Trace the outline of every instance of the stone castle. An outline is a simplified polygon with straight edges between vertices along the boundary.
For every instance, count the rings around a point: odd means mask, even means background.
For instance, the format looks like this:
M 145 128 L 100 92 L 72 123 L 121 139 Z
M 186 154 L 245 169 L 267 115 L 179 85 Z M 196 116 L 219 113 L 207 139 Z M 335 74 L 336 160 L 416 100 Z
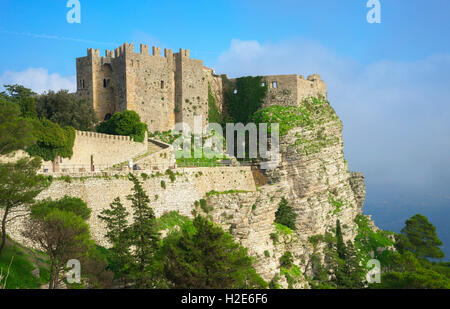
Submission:
M 125 110 L 134 110 L 140 115 L 142 121 L 148 124 L 150 132 L 170 130 L 174 128 L 175 123 L 187 123 L 192 129 L 194 116 L 198 115 L 202 116 L 205 122 L 208 118 L 208 94 L 210 89 L 216 100 L 219 111 L 224 111 L 224 90 L 228 87 L 233 87 L 235 81 L 224 74 L 216 75 L 214 70 L 203 65 L 203 60 L 191 59 L 189 50 L 180 49 L 178 53 L 174 53 L 169 49 L 164 49 L 164 57 L 161 56 L 161 49 L 153 46 L 151 55 L 147 45 L 141 44 L 139 53 L 134 52 L 134 45 L 126 43 L 112 51 L 106 50 L 105 56 L 101 57 L 98 49 L 88 49 L 85 57 L 77 58 L 76 62 L 77 78 L 77 92 L 79 96 L 90 99 L 99 120 L 102 121 L 109 118 L 113 113 Z M 293 74 L 291 75 L 275 75 L 263 76 L 263 81 L 268 87 L 268 92 L 263 106 L 276 105 L 299 105 L 304 98 L 312 96 L 322 95 L 326 98 L 326 85 L 316 73 L 305 79 L 302 75 Z
M 315 106 L 316 112 L 310 114 L 310 125 L 294 127 L 280 138 L 280 155 L 278 165 L 274 170 L 264 170 L 244 165 L 234 165 L 195 167 L 177 166 L 172 146 L 154 137 L 145 139 L 144 143 L 136 143 L 128 137 L 77 131 L 72 158 L 45 163 L 41 172 L 50 173 L 54 179 L 50 187 L 41 193 L 37 199 L 51 198 L 56 199 L 67 195 L 82 198 L 93 211 L 89 221 L 92 234 L 97 244 L 108 245 L 104 237 L 105 224 L 97 217 L 116 197 L 120 197 L 128 211 L 132 212 L 131 203 L 127 198 L 133 186 L 126 176 L 131 172 L 140 177 L 157 217 L 173 210 L 189 217 L 199 214 L 207 216 L 232 234 L 239 243 L 248 249 L 249 254 L 256 259 L 256 269 L 267 282 L 278 277 L 283 288 L 304 288 L 309 286 L 305 275 L 312 276 L 311 258 L 327 246 L 323 242 L 316 246 L 310 242 L 310 237 L 332 233 L 336 226 L 336 219 L 340 220 L 345 241 L 354 239 L 359 230 L 355 218 L 362 213 L 365 196 L 364 175 L 350 172 L 343 151 L 342 123 L 327 100 L 324 102 Z M 209 93 L 215 96 L 218 109 L 225 114 L 224 92 L 233 89 L 236 80 L 223 75 L 216 75 L 212 69 L 203 66 L 202 61 L 189 58 L 189 50 L 181 49 L 178 54 L 166 49 L 162 58 L 160 48 L 153 47 L 152 55 L 148 55 L 148 47 L 141 44 L 140 53 L 135 53 L 132 44 L 125 44 L 113 51 L 106 51 L 105 57 L 100 57 L 98 50 L 88 49 L 88 56 L 76 59 L 78 94 L 91 100 L 99 120 L 108 119 L 113 113 L 125 110 L 135 110 L 149 126 L 150 132 L 171 130 L 178 121 L 192 125 L 195 114 L 207 119 Z M 327 98 L 326 85 L 316 73 L 306 78 L 293 74 L 264 76 L 261 81 L 269 86 L 264 105 L 299 106 L 305 97 L 322 95 Z M 297 232 L 287 233 L 274 224 L 275 214 L 284 197 L 297 215 L 295 222 Z M 279 260 L 287 251 L 292 254 L 294 263 L 302 270 L 296 278 L 285 276 Z M 21 217 L 8 227 L 7 234 L 19 242 L 31 246 L 22 235 L 26 217 Z M 136 171 L 128 165 L 130 159 L 142 168 Z M 202 198 L 212 208 L 206 210 L 199 206 Z

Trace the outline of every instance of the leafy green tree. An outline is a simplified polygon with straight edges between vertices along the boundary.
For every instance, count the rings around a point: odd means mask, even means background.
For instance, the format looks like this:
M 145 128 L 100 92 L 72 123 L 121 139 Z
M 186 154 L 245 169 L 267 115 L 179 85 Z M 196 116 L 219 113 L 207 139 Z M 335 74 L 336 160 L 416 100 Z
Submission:
M 107 232 L 105 236 L 112 246 L 110 250 L 110 261 L 111 267 L 114 271 L 116 277 L 122 280 L 125 287 L 126 285 L 126 281 L 129 274 L 129 269 L 131 262 L 131 254 L 130 250 L 131 242 L 128 233 L 128 225 L 127 218 L 129 214 L 118 197 L 110 204 L 110 208 L 102 211 L 98 217 L 106 223 Z
M 33 133 L 37 141 L 37 142 L 26 149 L 27 152 L 32 156 L 38 156 L 42 158 L 46 161 L 53 161 L 58 156 L 65 158 L 70 158 L 73 154 L 73 149 L 75 138 L 75 130 L 71 127 L 65 127 L 61 128 L 58 124 L 46 119 L 34 119 L 29 121 L 33 126 Z
M 0 256 L 6 241 L 6 226 L 16 218 L 24 215 L 26 211 L 35 201 L 35 197 L 50 184 L 49 179 L 44 176 L 35 174 L 42 164 L 40 158 L 24 158 L 15 162 L 7 163 L 0 163 L 0 208 L 3 212 L 1 224 L 1 233 Z
M 174 288 L 188 288 L 192 289 L 211 288 L 266 288 L 267 284 L 256 272 L 252 266 L 253 260 L 248 255 L 246 249 L 235 243 L 233 237 L 201 216 L 197 216 L 193 221 L 194 231 L 185 229 L 180 232 L 173 233 L 166 238 L 164 247 L 162 251 L 164 256 L 164 274 Z
M 11 101 L 19 106 L 20 112 L 22 117 L 29 118 L 37 118 L 36 105 L 36 93 L 25 87 L 20 85 L 4 85 L 6 91 L 1 93 L 0 96 Z
M 65 196 L 58 200 L 46 199 L 41 201 L 32 207 L 32 215 L 36 217 L 40 217 L 42 218 L 54 209 L 57 209 L 65 211 L 69 211 L 80 217 L 84 220 L 88 220 L 91 214 L 91 210 L 88 206 L 82 199 L 75 197 Z
M 149 206 L 150 200 L 136 176 L 130 173 L 129 178 L 133 183 L 133 193 L 126 198 L 131 201 L 133 210 L 133 222 L 127 230 L 131 245 L 134 249 L 133 256 L 133 262 L 131 266 L 131 276 L 136 282 L 137 288 L 148 288 L 155 287 L 155 279 L 153 265 L 153 261 L 155 253 L 158 249 L 160 244 L 160 236 L 158 230 L 156 218 L 153 209 Z
M 442 246 L 442 242 L 438 237 L 436 233 L 436 229 L 434 225 L 430 223 L 426 217 L 420 214 L 416 214 L 405 222 L 405 226 L 401 231 L 401 236 L 396 238 L 396 248 L 402 252 L 407 251 L 414 253 L 419 259 L 428 258 L 434 258 L 441 259 L 444 257 L 444 253 L 439 247 Z
M 253 75 L 236 79 L 235 87 L 231 87 L 225 91 L 225 98 L 228 114 L 228 122 L 241 122 L 245 124 L 248 123 L 253 115 L 262 105 L 267 92 L 267 85 L 262 86 L 262 77 L 260 76 L 253 77 Z
M 24 232 L 23 235 L 34 243 L 48 254 L 50 258 L 50 274 L 49 289 L 57 288 L 61 280 L 61 272 L 65 270 L 65 266 L 68 260 L 73 259 L 77 259 L 81 262 L 83 276 L 85 283 L 92 287 L 100 287 L 104 285 L 108 286 L 108 281 L 113 278 L 106 270 L 106 258 L 99 253 L 91 237 L 89 227 L 86 221 L 90 216 L 91 210 L 84 201 L 78 198 L 66 196 L 56 201 L 48 199 L 41 201 L 31 208 L 30 219 Z
M 124 135 L 132 137 L 136 142 L 143 142 L 145 137 L 145 133 L 148 129 L 147 124 L 141 122 L 139 115 L 134 111 L 126 110 L 126 111 L 115 113 L 110 119 L 100 123 L 97 127 L 97 132 L 102 133 L 116 135 Z
M 289 206 L 287 200 L 284 198 L 282 198 L 279 204 L 278 210 L 276 211 L 275 216 L 275 222 L 286 226 L 293 230 L 296 230 L 295 220 L 296 220 L 297 215 L 294 211 L 293 207 Z
M 33 126 L 25 119 L 21 115 L 19 107 L 15 104 L 11 102 L 8 98 L 0 96 L 0 155 L 4 155 L 16 150 L 23 149 L 35 142 L 35 138 L 33 134 Z
M 420 268 L 415 271 L 399 273 L 400 272 L 394 272 L 383 274 L 381 278 L 381 285 L 376 288 L 393 289 L 450 289 L 450 280 L 443 275 L 429 269 L 424 268 Z
M 49 289 L 54 289 L 58 287 L 60 280 L 60 275 L 68 260 L 77 258 L 81 256 L 89 250 L 89 246 L 93 244 L 90 241 L 89 227 L 83 219 L 72 212 L 62 210 L 55 208 L 50 211 L 43 216 L 32 216 L 32 220 L 30 220 L 26 229 L 23 233 L 24 236 L 32 241 L 48 254 L 50 259 L 50 274 Z
M 78 96 L 74 93 L 69 93 L 68 90 L 61 90 L 57 92 L 50 91 L 47 93 L 41 95 L 37 98 L 36 109 L 39 117 L 48 119 L 58 124 L 62 127 L 69 126 L 79 130 L 87 131 L 93 129 L 94 125 L 97 121 L 96 115 L 91 103 L 87 100 Z
M 403 253 L 395 252 L 392 256 L 390 263 L 383 268 L 383 272 L 381 276 L 381 284 L 370 284 L 369 288 L 382 289 L 446 289 L 450 288 L 450 276 L 448 266 L 446 268 L 445 263 L 440 263 L 434 264 L 430 263 L 425 260 L 420 260 L 411 252 L 407 251 Z

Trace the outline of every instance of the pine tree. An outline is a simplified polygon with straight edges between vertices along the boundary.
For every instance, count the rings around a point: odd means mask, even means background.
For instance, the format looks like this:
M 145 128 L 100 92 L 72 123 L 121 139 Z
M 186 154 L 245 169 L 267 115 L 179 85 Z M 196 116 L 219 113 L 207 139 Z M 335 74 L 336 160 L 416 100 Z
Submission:
M 233 288 L 241 289 L 256 288 L 263 288 L 267 287 L 267 283 L 258 275 L 253 267 L 253 259 L 248 256 L 247 249 L 242 247 L 235 242 L 232 235 L 223 231 L 220 227 L 215 225 L 211 222 L 201 216 L 197 216 L 193 222 L 194 231 L 186 229 L 168 236 L 165 240 L 165 244 L 163 248 L 164 255 L 164 274 L 174 288 L 195 289 L 199 289 L 214 288 L 218 289 Z
M 128 230 L 128 236 L 130 240 L 133 251 L 132 276 L 136 281 L 137 288 L 151 288 L 156 286 L 153 281 L 154 277 L 153 262 L 155 252 L 159 249 L 160 236 L 158 232 L 156 218 L 153 210 L 149 207 L 150 199 L 143 189 L 137 177 L 130 173 L 129 178 L 134 184 L 133 189 L 133 193 L 126 198 L 131 201 L 133 210 L 133 217 L 134 221 L 130 226 Z
M 279 204 L 279 207 L 275 214 L 275 222 L 286 226 L 293 230 L 296 230 L 295 221 L 297 216 L 298 215 L 294 212 L 293 207 L 289 206 L 287 200 L 284 198 L 282 198 Z
M 110 209 L 104 209 L 98 217 L 106 223 L 107 232 L 105 236 L 112 246 L 110 250 L 111 255 L 110 258 L 111 267 L 114 271 L 116 278 L 122 280 L 124 286 L 126 286 L 127 278 L 131 261 L 131 251 L 130 253 L 131 242 L 130 242 L 127 218 L 129 214 L 126 209 L 122 204 L 118 196 L 110 205 Z
M 429 258 L 434 258 L 441 259 L 445 256 L 443 252 L 439 247 L 442 246 L 442 242 L 438 237 L 436 233 L 436 229 L 434 225 L 430 223 L 426 217 L 420 214 L 416 214 L 405 222 L 405 227 L 401 230 L 401 234 L 405 237 L 397 237 L 397 242 L 396 247 L 402 251 L 409 251 L 416 255 L 418 259 Z
M 339 258 L 345 260 L 346 258 L 346 251 L 345 244 L 343 240 L 343 237 L 339 219 L 337 219 L 336 224 L 336 229 L 337 247 L 337 251 Z

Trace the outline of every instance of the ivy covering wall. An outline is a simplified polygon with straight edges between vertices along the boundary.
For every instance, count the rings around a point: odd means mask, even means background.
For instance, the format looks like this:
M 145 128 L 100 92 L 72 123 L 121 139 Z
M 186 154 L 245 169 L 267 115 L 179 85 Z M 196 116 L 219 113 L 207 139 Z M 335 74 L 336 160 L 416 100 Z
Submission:
M 225 101 L 228 112 L 227 122 L 239 123 L 240 122 L 245 124 L 251 121 L 252 115 L 261 108 L 264 99 L 267 93 L 267 85 L 262 85 L 262 77 L 260 76 L 252 77 L 254 76 L 249 76 L 245 77 L 237 78 L 234 87 L 230 87 L 225 92 Z

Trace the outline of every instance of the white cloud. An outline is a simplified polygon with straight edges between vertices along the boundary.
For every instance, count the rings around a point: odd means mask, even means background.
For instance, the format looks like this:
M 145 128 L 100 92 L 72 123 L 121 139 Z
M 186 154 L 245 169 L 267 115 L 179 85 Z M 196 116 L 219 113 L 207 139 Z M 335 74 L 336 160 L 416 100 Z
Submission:
M 345 156 L 349 159 L 350 168 L 364 172 L 368 183 L 381 186 L 395 186 L 426 191 L 431 189 L 444 190 L 450 180 L 450 139 L 450 54 L 436 55 L 417 61 L 406 62 L 394 61 L 380 61 L 368 64 L 362 64 L 338 55 L 329 49 L 314 41 L 296 39 L 287 41 L 262 44 L 256 41 L 232 40 L 230 48 L 219 56 L 214 67 L 218 73 L 226 73 L 232 77 L 251 75 L 292 74 L 309 75 L 317 72 L 327 82 L 329 99 L 344 123 Z
M 6 84 L 19 84 L 31 89 L 37 93 L 42 93 L 46 91 L 52 90 L 57 91 L 61 89 L 66 89 L 72 92 L 76 92 L 76 79 L 75 75 L 71 76 L 62 76 L 56 73 L 49 74 L 48 70 L 41 68 L 29 68 L 21 72 L 8 71 L 4 71 L 2 75 L 0 75 L 0 87 Z

